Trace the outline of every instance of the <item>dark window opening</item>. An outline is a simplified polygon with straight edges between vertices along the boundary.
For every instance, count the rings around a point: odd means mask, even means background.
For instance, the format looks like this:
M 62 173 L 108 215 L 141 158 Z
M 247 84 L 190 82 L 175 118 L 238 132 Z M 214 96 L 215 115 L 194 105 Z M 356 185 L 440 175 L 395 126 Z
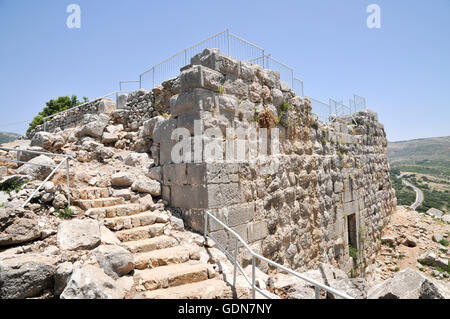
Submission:
M 349 245 L 356 249 L 357 249 L 357 233 L 356 222 L 356 218 L 355 214 L 354 214 L 347 216 L 347 220 L 348 224 L 347 226 L 348 232 L 348 241 Z

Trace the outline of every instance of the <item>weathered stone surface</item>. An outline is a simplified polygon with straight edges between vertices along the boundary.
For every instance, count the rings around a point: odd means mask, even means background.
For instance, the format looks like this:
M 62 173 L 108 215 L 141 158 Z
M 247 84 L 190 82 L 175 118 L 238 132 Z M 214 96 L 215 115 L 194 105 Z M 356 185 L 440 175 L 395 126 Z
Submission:
M 127 250 L 119 246 L 109 245 L 101 245 L 92 252 L 100 266 L 104 271 L 108 275 L 115 278 L 125 275 L 130 272 L 134 268 L 133 255 Z
M 24 255 L 15 257 L 0 259 L 0 298 L 5 299 L 20 299 L 38 296 L 43 290 L 53 287 L 53 277 L 55 270 L 54 264 L 55 260 L 51 258 L 37 255 Z
M 440 218 L 445 214 L 442 211 L 434 208 L 429 209 L 426 213 L 426 214 L 431 216 L 435 218 Z
M 36 179 L 43 180 L 52 172 L 53 168 L 51 167 L 32 165 L 27 164 L 23 164 L 18 170 L 18 174 L 27 175 L 32 177 Z M 29 163 L 49 165 L 55 166 L 55 162 L 50 158 L 44 155 L 41 155 L 37 157 L 30 160 Z
M 63 194 L 59 194 L 54 198 L 53 203 L 53 207 L 55 207 L 57 209 L 62 209 L 66 207 L 68 203 L 67 199 Z
M 73 264 L 69 262 L 65 262 L 57 266 L 54 276 L 54 292 L 56 296 L 59 296 L 65 288 L 68 282 L 73 271 Z
M 106 275 L 103 270 L 97 267 L 89 265 L 86 265 L 82 267 L 74 269 L 74 270 L 66 287 L 59 298 L 64 299 L 123 299 L 124 293 L 112 278 Z
M 134 181 L 135 178 L 131 174 L 122 172 L 118 172 L 120 173 L 113 174 L 111 177 L 111 184 L 112 186 L 123 187 L 128 187 L 132 185 Z
M 87 219 L 79 220 L 81 219 L 76 219 L 69 221 L 64 221 L 58 226 L 57 241 L 61 249 L 66 250 L 91 249 L 95 248 L 100 244 L 101 240 L 100 229 L 98 221 Z
M 13 210 L 9 211 L 0 208 L 0 246 L 7 246 L 17 244 L 34 240 L 39 238 L 41 233 L 36 219 L 31 218 L 30 214 L 25 214 Z M 15 214 L 11 214 L 12 211 Z
M 79 136 L 88 136 L 96 138 L 98 138 L 102 137 L 104 129 L 105 129 L 107 125 L 107 121 L 101 120 L 96 120 L 98 121 L 93 121 L 84 125 L 81 129 L 79 134 L 81 135 Z
M 150 180 L 141 180 L 135 181 L 132 185 L 132 190 L 143 193 L 148 193 L 152 195 L 153 196 L 160 196 L 161 194 L 161 184 L 157 181 L 152 180 L 148 179 Z
M 147 154 L 143 153 L 131 153 L 129 154 L 128 154 L 124 161 L 126 165 L 131 166 L 138 166 L 142 167 L 149 164 L 149 158 Z
M 391 278 L 377 285 L 369 290 L 368 297 L 370 299 L 446 299 L 450 298 L 450 292 L 448 288 L 436 281 L 426 277 L 418 271 L 409 268 L 396 274 Z
M 164 117 L 160 116 L 156 116 L 144 122 L 143 125 L 140 135 L 144 137 L 147 137 L 152 138 L 153 136 L 153 132 L 157 124 L 163 121 L 164 121 Z
M 104 226 L 101 226 L 100 229 L 101 239 L 101 243 L 105 245 L 118 245 L 121 243 L 119 239 L 117 238 L 113 232 Z
M 329 286 L 354 298 L 359 299 L 367 299 L 367 291 L 368 289 L 366 281 L 362 278 L 344 278 L 346 279 L 332 280 L 329 285 Z M 341 298 L 330 293 L 326 294 L 331 298 Z

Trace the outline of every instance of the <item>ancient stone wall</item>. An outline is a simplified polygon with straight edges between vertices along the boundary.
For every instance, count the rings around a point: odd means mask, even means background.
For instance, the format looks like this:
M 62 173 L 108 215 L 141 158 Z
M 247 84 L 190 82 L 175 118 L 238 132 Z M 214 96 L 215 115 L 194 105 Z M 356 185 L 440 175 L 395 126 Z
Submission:
M 140 90 L 119 98 L 118 108 L 109 115 L 116 123 L 121 123 L 130 136 L 134 149 L 151 154 L 157 167 L 151 169 L 162 175 L 162 195 L 172 207 L 180 209 L 186 225 L 197 231 L 203 232 L 205 211 L 211 212 L 240 235 L 259 253 L 275 261 L 301 271 L 314 268 L 321 261 L 331 263 L 347 271 L 369 272 L 374 262 L 382 228 L 396 204 L 395 195 L 390 183 L 386 149 L 387 143 L 383 125 L 378 122 L 376 113 L 368 110 L 358 112 L 353 117 L 341 117 L 330 123 L 321 123 L 312 112 L 310 99 L 296 96 L 287 83 L 280 81 L 280 73 L 225 56 L 216 50 L 208 49 L 191 59 L 191 64 L 183 68 L 180 75 L 155 88 L 151 92 Z M 235 245 L 234 238 L 218 224 L 211 221 L 207 227 L 223 246 L 233 252 Z M 72 125 L 76 120 L 55 119 L 54 127 Z M 173 158 L 181 143 L 192 148 L 182 150 L 182 161 Z M 252 261 L 241 247 L 240 257 L 244 266 Z M 211 153 L 210 141 L 219 146 Z M 268 265 L 258 262 L 259 267 L 265 271 Z M 357 257 L 354 263 L 350 255 Z M 199 141 L 198 132 L 203 134 Z
M 173 206 L 181 209 L 186 223 L 195 230 L 202 231 L 204 226 L 204 211 L 210 211 L 239 234 L 258 252 L 271 259 L 296 269 L 311 269 L 321 261 L 330 262 L 349 272 L 354 268 L 369 270 L 374 258 L 382 228 L 395 206 L 395 195 L 390 183 L 386 149 L 387 143 L 383 125 L 378 123 L 376 114 L 368 110 L 357 113 L 353 118 L 341 118 L 332 123 L 320 123 L 312 112 L 310 101 L 306 98 L 297 97 L 287 84 L 280 81 L 279 73 L 227 57 L 214 50 L 206 50 L 192 59 L 191 63 L 174 82 L 173 90 L 180 93 L 173 96 L 170 102 L 170 118 L 152 120 L 153 136 L 152 154 L 163 169 L 163 196 Z M 219 128 L 223 136 L 213 135 L 205 139 L 221 142 L 224 152 L 209 164 L 204 157 L 195 158 L 194 152 L 181 163 L 173 163 L 172 150 L 178 142 L 172 135 L 174 128 L 185 128 L 193 141 L 196 121 L 201 120 L 202 130 Z M 236 148 L 240 138 L 226 133 L 231 128 L 235 130 L 253 128 L 259 133 L 264 127 L 268 132 L 269 145 L 278 128 L 279 142 L 279 153 L 270 153 L 253 161 L 221 161 L 226 155 L 225 148 Z M 234 251 L 235 239 L 216 223 L 210 222 L 209 229 L 225 248 Z M 354 266 L 349 250 L 349 243 L 357 250 L 358 258 Z M 244 145 L 251 143 L 251 136 L 243 136 Z M 209 151 L 205 144 L 200 147 L 202 156 Z M 247 254 L 242 253 L 243 264 L 250 262 Z M 260 264 L 263 269 L 268 265 Z
M 57 115 L 47 121 L 45 125 L 45 131 L 52 133 L 57 131 L 55 130 L 64 130 L 69 128 L 73 128 L 82 122 L 83 118 L 86 114 L 94 114 L 109 113 L 115 109 L 116 107 L 115 103 L 110 99 L 95 99 L 95 100 L 85 103 L 79 106 Z M 44 131 L 44 124 L 37 126 L 31 131 L 27 134 L 27 138 L 32 139 L 34 135 L 38 132 Z

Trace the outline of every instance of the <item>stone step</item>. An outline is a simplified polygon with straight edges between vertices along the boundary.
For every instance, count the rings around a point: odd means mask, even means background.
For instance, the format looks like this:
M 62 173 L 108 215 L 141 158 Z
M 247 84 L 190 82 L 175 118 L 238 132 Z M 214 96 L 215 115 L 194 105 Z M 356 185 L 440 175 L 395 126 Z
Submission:
M 112 198 L 106 197 L 108 198 L 89 199 L 85 199 L 77 200 L 76 199 L 75 204 L 81 208 L 81 209 L 86 210 L 93 208 L 98 208 L 114 206 L 124 204 L 125 202 L 123 198 L 118 198 L 114 197 Z
M 125 230 L 115 232 L 116 237 L 122 242 L 135 241 L 152 238 L 163 234 L 164 230 L 164 224 L 157 223 L 152 225 L 147 226 L 143 226 Z
M 201 281 L 209 279 L 210 277 L 209 265 L 205 264 L 194 264 L 185 263 L 181 264 L 177 264 L 157 267 L 152 269 L 138 270 L 135 271 L 135 281 L 144 286 L 148 290 L 155 290 L 155 289 L 172 287 Z
M 175 264 L 180 264 L 189 261 L 190 257 L 191 250 L 189 248 L 181 246 L 177 246 L 168 248 L 156 250 L 149 252 L 136 254 L 134 257 L 135 267 L 137 269 L 155 268 L 161 266 Z
M 142 212 L 142 208 L 140 204 L 122 204 L 113 206 L 97 208 L 92 208 L 86 211 L 85 215 L 98 220 L 100 219 L 134 215 Z
M 169 221 L 169 217 L 164 213 L 158 211 L 152 212 L 147 212 L 139 213 L 134 215 L 109 218 L 104 219 L 104 225 L 110 229 L 116 231 L 126 229 L 130 229 L 136 227 L 151 225 L 157 223 L 166 223 Z
M 178 245 L 178 241 L 174 238 L 166 235 L 161 235 L 163 236 L 159 236 L 152 238 L 143 240 L 124 242 L 120 245 L 133 253 L 140 253 L 149 252 L 155 250 L 167 248 L 172 247 Z
M 71 192 L 71 197 L 75 200 L 85 200 L 90 199 L 105 198 L 109 197 L 109 193 L 108 188 L 92 187 L 93 188 L 88 188 L 72 189 Z
M 214 278 L 198 282 L 186 284 L 165 289 L 160 289 L 144 292 L 144 299 L 232 299 L 233 297 L 232 289 L 222 280 Z

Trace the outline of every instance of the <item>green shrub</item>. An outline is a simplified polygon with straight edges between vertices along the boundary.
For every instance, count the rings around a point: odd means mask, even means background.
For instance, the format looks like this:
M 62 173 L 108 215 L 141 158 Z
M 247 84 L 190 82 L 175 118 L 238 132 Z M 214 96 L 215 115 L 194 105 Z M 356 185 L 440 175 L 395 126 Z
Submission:
M 217 92 L 220 94 L 224 94 L 225 92 L 225 88 L 224 87 L 220 85 L 219 87 L 218 85 Z
M 42 111 L 37 114 L 29 125 L 27 132 L 28 134 L 32 130 L 38 125 L 44 124 L 44 118 L 52 115 L 66 110 L 74 107 L 83 103 L 88 102 L 88 99 L 85 97 L 83 97 L 83 102 L 79 101 L 76 95 L 72 95 L 71 97 L 67 96 L 61 96 L 54 100 L 52 99 L 46 102 L 47 107 L 44 107 Z
M 450 246 L 449 245 L 449 242 L 447 240 L 443 239 L 439 241 L 440 244 L 446 247 Z
M 284 100 L 281 106 L 280 107 L 281 112 L 283 112 L 283 113 L 288 111 L 290 107 L 289 103 Z
M 351 245 L 349 245 L 349 254 L 351 258 L 352 256 L 354 264 L 356 265 L 356 264 L 358 260 L 358 250 L 354 247 Z
M 0 191 L 4 191 L 5 192 L 10 193 L 13 191 L 19 191 L 22 187 L 24 185 L 29 182 L 27 181 L 29 180 L 22 180 L 14 178 L 13 178 L 8 181 L 1 184 L 0 187 Z
M 58 217 L 65 219 L 69 219 L 73 217 L 74 213 L 74 211 L 67 206 L 63 211 L 62 209 L 62 211 L 58 209 L 55 213 L 55 216 Z
M 321 143 L 323 146 L 326 146 L 327 142 L 325 138 L 323 137 L 322 136 Z

